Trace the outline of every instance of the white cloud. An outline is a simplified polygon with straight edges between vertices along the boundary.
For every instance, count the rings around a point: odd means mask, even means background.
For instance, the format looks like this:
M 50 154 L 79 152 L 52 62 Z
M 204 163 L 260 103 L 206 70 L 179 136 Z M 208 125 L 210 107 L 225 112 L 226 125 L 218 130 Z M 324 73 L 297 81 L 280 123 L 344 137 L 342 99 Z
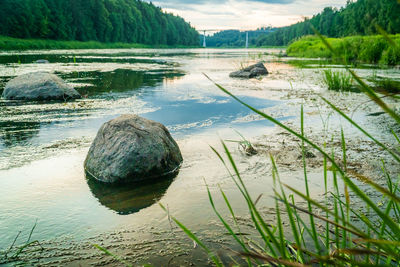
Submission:
M 346 0 L 196 0 L 192 1 L 178 0 L 155 0 L 154 4 L 161 7 L 166 11 L 179 15 L 198 29 L 238 29 L 242 30 L 251 29 L 255 29 L 262 26 L 266 26 L 270 25 L 275 27 L 286 26 L 298 22 L 305 16 L 309 17 L 320 12 L 327 6 L 340 7 L 346 5 Z

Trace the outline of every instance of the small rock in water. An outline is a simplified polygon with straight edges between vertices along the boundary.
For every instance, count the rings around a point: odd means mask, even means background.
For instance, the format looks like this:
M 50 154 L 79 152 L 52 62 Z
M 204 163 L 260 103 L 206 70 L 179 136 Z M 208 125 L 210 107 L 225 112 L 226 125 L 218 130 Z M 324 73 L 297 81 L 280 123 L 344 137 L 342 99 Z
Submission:
M 253 78 L 262 75 L 266 75 L 268 74 L 268 70 L 267 70 L 262 62 L 258 62 L 258 63 L 245 68 L 242 70 L 237 71 L 230 73 L 229 77 L 240 78 Z
M 307 158 L 316 158 L 316 156 L 313 152 L 309 151 L 305 151 L 304 155 L 306 159 Z M 302 154 L 298 156 L 298 159 L 302 159 L 303 155 Z
M 242 148 L 244 152 L 247 156 L 252 156 L 258 154 L 258 151 L 254 148 L 250 142 L 246 141 L 242 142 L 239 142 L 239 148 Z
M 258 154 L 258 151 L 251 145 L 250 145 L 246 147 L 245 150 L 246 155 L 250 156 Z
M 119 117 L 103 124 L 98 133 L 90 148 L 84 164 L 85 170 L 88 176 L 105 183 L 129 183 L 133 182 L 146 181 L 161 177 L 168 176 L 178 173 L 181 164 L 183 159 L 179 148 L 164 125 L 135 115 L 123 115 Z
M 43 59 L 38 59 L 40 60 L 36 60 L 35 63 L 40 64 L 47 64 L 51 63 L 47 60 Z
M 60 78 L 57 75 L 46 72 L 33 72 L 31 73 L 23 74 L 11 80 L 7 83 L 3 92 L 2 97 L 9 100 L 64 100 L 77 99 L 82 97 L 74 88 L 67 84 Z

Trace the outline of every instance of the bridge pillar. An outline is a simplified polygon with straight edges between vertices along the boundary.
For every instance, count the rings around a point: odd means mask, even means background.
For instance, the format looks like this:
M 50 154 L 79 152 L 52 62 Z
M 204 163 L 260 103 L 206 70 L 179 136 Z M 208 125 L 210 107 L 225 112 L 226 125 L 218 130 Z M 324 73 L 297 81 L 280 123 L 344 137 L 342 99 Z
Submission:
M 206 31 L 204 31 L 203 36 L 203 47 L 206 48 Z
M 249 35 L 247 31 L 246 33 L 246 44 L 245 45 L 246 49 L 248 49 L 249 41 Z

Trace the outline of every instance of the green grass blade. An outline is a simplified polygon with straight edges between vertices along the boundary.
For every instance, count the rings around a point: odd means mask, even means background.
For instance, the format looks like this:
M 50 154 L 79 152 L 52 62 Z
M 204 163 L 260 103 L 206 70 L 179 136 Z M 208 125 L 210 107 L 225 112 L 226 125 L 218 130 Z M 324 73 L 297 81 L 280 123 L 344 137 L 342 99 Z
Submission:
M 369 206 L 376 212 L 376 214 L 384 220 L 395 234 L 400 234 L 400 227 L 389 217 L 384 214 L 368 196 L 349 179 L 334 160 L 324 151 L 318 146 L 305 137 L 288 127 L 283 124 L 277 120 L 253 107 L 247 104 L 218 84 L 214 83 L 218 88 L 227 94 L 240 103 L 256 113 L 269 120 L 287 131 L 292 134 L 303 140 L 318 151 L 330 161 L 334 169 L 336 169 L 340 174 L 344 182 L 348 185 L 351 190 L 355 193 Z M 206 75 L 207 78 L 211 79 Z
M 263 231 L 262 228 L 258 222 L 252 209 L 251 205 L 252 201 L 248 199 L 246 193 L 241 187 L 232 174 L 229 169 L 222 157 L 212 146 L 211 148 L 217 155 L 220 159 L 223 164 L 230 175 L 232 179 L 241 193 L 245 199 L 248 206 L 251 217 L 255 227 L 264 241 L 266 246 L 270 249 L 270 251 L 274 257 L 277 257 L 277 255 L 274 248 L 270 245 L 271 238 L 266 235 Z M 221 141 L 224 147 L 226 153 L 230 154 L 225 145 L 222 141 Z M 273 235 L 272 231 L 270 231 L 271 234 L 268 235 Z
M 112 253 L 106 249 L 96 244 L 93 244 L 94 247 L 103 252 L 107 255 L 113 257 L 114 259 L 128 267 L 132 267 L 134 266 L 128 263 L 124 260 L 118 256 Z
M 298 248 L 301 248 L 302 244 L 301 243 L 299 232 L 301 230 L 297 228 L 296 225 L 293 215 L 293 213 L 288 200 L 285 193 L 281 183 L 276 164 L 274 159 L 271 154 L 270 157 L 272 163 L 273 169 L 274 180 L 277 179 L 280 187 L 282 196 L 279 195 L 275 189 L 274 188 L 275 194 L 278 198 L 276 201 L 281 200 L 284 204 L 286 206 L 286 210 L 288 214 L 290 224 L 295 241 Z M 298 258 L 299 257 L 301 262 L 304 262 L 304 256 L 301 250 L 300 250 L 298 254 Z M 283 228 L 279 230 L 282 231 L 282 239 L 283 237 Z M 281 227 L 281 225 L 278 226 Z M 286 251 L 286 249 L 283 250 Z
M 307 174 L 307 169 L 305 152 L 304 139 L 305 135 L 304 134 L 304 114 L 303 105 L 301 105 L 301 134 L 303 138 L 301 141 L 302 157 L 303 168 L 304 174 L 304 178 L 306 191 L 306 195 L 310 198 L 310 193 Z M 320 255 L 321 251 L 318 236 L 315 225 L 314 218 L 312 215 L 309 216 L 312 233 L 312 238 L 314 242 L 315 247 L 316 247 L 318 255 Z M 308 209 L 311 214 L 312 212 L 312 207 L 310 202 L 307 202 Z
M 389 35 L 380 25 L 376 24 L 375 23 L 375 27 L 377 30 L 386 40 L 392 47 L 397 48 L 397 46 L 396 42 L 394 42 L 392 38 L 391 39 Z
M 320 96 L 322 100 L 326 103 L 334 110 L 338 113 L 350 123 L 363 133 L 364 135 L 368 137 L 379 146 L 385 150 L 386 151 L 390 153 L 397 162 L 400 162 L 400 158 L 397 153 L 393 151 L 388 148 L 382 143 L 375 138 L 370 134 L 367 132 L 360 126 L 349 117 L 340 110 L 334 105 L 326 99 L 324 97 Z
M 209 256 L 216 266 L 221 267 L 223 266 L 218 257 L 214 255 L 210 249 L 202 242 L 198 239 L 196 235 L 193 233 L 179 221 L 174 217 L 172 216 L 169 217 L 185 232 L 185 234 L 195 242 L 206 251 Z M 168 212 L 166 208 L 160 203 L 159 202 L 160 207 L 166 212 Z
M 276 249 L 280 250 L 280 245 L 276 238 L 269 227 L 261 216 L 254 204 L 249 193 L 248 192 L 246 187 L 242 179 L 238 169 L 232 157 L 232 156 L 224 142 L 222 142 L 223 147 L 232 167 L 233 168 L 241 186 L 242 187 L 243 193 L 249 207 L 249 209 L 254 216 L 254 220 L 253 221 L 257 224 L 259 224 L 260 228 L 260 229 L 264 230 L 262 232 L 267 234 L 269 239 L 273 243 L 276 248 Z M 273 253 L 275 257 L 277 255 L 276 254 L 274 250 L 270 252 Z M 265 241 L 266 236 L 263 236 L 263 237 Z M 269 244 L 268 242 L 267 245 Z
M 208 185 L 206 184 L 207 191 L 209 199 L 209 201 L 215 213 L 219 219 L 223 224 L 226 229 L 227 229 L 229 233 L 237 242 L 242 247 L 245 252 L 249 252 L 246 246 L 243 242 L 235 233 L 229 225 L 223 218 L 216 208 L 210 191 Z

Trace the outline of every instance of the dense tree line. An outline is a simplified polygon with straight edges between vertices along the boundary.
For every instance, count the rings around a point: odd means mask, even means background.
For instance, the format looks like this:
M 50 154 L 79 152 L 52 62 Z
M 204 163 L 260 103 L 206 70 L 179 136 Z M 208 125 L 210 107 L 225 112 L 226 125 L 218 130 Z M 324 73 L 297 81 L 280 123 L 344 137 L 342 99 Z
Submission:
M 225 31 L 218 32 L 210 36 L 206 36 L 207 47 L 244 47 L 246 42 L 246 32 L 237 30 L 223 30 Z M 255 46 L 257 41 L 259 37 L 267 34 L 274 31 L 275 29 L 269 27 L 265 27 L 252 31 L 248 31 L 249 37 L 249 46 Z M 201 36 L 201 43 L 203 42 L 202 35 Z
M 199 36 L 196 30 L 180 17 L 165 13 L 159 8 L 150 3 L 137 0 L 0 0 L 0 35 L 22 38 L 37 38 L 44 39 L 88 41 L 140 43 L 144 44 L 189 45 L 198 45 Z
M 314 16 L 310 19 L 306 19 L 302 22 L 286 27 L 280 28 L 273 33 L 259 37 L 256 43 L 258 46 L 267 45 L 286 45 L 291 41 L 305 35 L 313 34 L 312 26 L 324 35 L 331 37 L 341 37 L 353 35 L 370 35 L 378 33 L 375 25 L 378 25 L 390 34 L 400 33 L 400 4 L 395 0 L 364 0 L 352 1 L 348 0 L 346 6 L 340 9 L 337 9 L 329 7 L 325 8 L 322 12 Z

